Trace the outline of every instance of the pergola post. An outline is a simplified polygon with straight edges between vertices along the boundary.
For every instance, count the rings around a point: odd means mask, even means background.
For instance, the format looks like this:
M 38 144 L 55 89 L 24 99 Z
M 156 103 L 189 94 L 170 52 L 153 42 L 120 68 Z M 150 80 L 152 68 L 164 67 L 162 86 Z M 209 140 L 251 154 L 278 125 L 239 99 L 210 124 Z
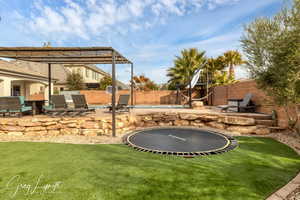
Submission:
M 115 65 L 115 52 L 116 51 L 112 50 L 112 103 L 111 101 L 112 105 L 112 136 L 115 137 L 116 135 L 116 118 L 115 113 L 116 115 L 115 111 L 116 111 L 115 107 L 116 97 L 116 82 Z
M 134 85 L 133 80 L 133 63 L 131 63 L 131 106 L 133 106 L 134 102 L 133 103 L 134 100 L 134 96 L 133 98 L 134 92 L 134 87 L 133 83 Z
M 51 65 L 52 64 L 48 63 L 48 96 L 49 106 L 51 102 L 51 93 L 52 95 L 51 86 L 51 72 L 52 74 L 51 69 Z
M 192 92 L 191 79 L 189 82 L 189 107 L 192 108 Z
M 206 64 L 206 90 L 207 100 L 207 104 L 209 104 L 209 79 L 208 68 Z

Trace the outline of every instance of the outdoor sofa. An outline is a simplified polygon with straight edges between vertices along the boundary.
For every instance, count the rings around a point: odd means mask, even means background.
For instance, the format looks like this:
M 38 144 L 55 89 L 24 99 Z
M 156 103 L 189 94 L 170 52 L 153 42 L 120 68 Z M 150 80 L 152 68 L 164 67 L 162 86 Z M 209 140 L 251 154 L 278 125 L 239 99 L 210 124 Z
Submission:
M 32 107 L 30 106 L 26 106 L 25 104 L 25 100 L 24 96 L 8 96 L 6 97 L 0 97 L 0 113 L 4 116 L 8 115 L 11 116 L 12 114 L 16 114 L 20 117 L 21 116 L 25 113 L 31 112 L 32 114 Z

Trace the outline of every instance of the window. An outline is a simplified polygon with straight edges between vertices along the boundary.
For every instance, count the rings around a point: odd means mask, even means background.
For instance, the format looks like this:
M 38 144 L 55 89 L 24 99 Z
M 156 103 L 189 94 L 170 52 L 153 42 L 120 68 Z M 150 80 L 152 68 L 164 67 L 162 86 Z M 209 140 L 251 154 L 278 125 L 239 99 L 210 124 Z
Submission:
M 89 75 L 89 69 L 86 68 L 85 71 L 86 69 L 86 76 L 88 79 Z
M 12 88 L 12 96 L 20 96 L 21 94 L 21 86 L 19 85 L 14 85 Z

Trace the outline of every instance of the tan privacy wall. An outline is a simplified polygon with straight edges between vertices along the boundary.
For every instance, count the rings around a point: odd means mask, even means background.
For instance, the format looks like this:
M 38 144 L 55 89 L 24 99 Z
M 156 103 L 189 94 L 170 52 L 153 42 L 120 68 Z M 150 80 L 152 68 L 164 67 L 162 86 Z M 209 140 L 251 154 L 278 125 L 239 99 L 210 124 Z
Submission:
M 288 119 L 285 111 L 284 108 L 276 106 L 274 104 L 271 100 L 262 90 L 258 89 L 256 84 L 254 80 L 248 80 L 246 81 L 242 81 L 237 83 L 224 86 L 220 86 L 214 87 L 213 92 L 212 99 L 210 99 L 210 101 L 214 106 L 219 105 L 226 105 L 227 103 L 227 99 L 242 99 L 247 93 L 251 93 L 253 94 L 253 98 L 252 99 L 257 106 L 258 104 L 257 110 L 258 112 L 267 113 L 271 114 L 273 109 L 277 112 L 278 116 L 278 125 L 282 127 L 287 127 L 288 125 Z M 290 113 L 295 116 L 295 114 L 292 109 L 290 109 Z
M 162 91 L 135 91 L 134 94 L 134 104 L 137 105 L 160 105 L 175 104 L 176 102 L 176 91 L 173 91 L 166 90 Z M 111 101 L 111 94 L 107 94 L 106 91 L 96 90 L 82 90 L 84 91 L 80 91 L 80 93 L 85 95 L 89 104 L 99 104 L 97 105 L 105 104 L 109 104 Z M 130 94 L 130 90 L 119 90 L 117 93 L 117 100 L 118 100 L 120 94 Z

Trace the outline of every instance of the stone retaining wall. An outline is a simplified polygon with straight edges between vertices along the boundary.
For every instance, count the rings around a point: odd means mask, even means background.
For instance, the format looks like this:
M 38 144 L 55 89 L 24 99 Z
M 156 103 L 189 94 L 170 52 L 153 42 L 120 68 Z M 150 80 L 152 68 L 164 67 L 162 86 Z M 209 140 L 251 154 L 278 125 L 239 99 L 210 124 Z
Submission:
M 204 115 L 199 114 L 181 113 L 151 113 L 153 114 L 148 114 L 136 116 L 137 125 L 140 127 L 166 126 L 182 126 L 205 127 L 210 127 L 229 131 L 234 133 L 243 134 L 251 134 L 264 135 L 270 133 L 270 129 L 266 126 L 256 125 L 255 119 L 251 118 L 240 117 L 208 114 L 202 114 Z
M 182 126 L 205 127 L 211 127 L 240 134 L 253 134 L 262 135 L 270 133 L 270 129 L 266 126 L 256 125 L 255 120 L 251 118 L 205 114 L 175 113 L 159 113 L 154 113 L 142 114 L 135 116 L 127 114 L 117 116 L 117 121 L 116 125 L 117 129 L 117 134 L 125 134 L 138 128 L 162 126 Z M 30 118 L 0 118 L 0 135 L 4 134 L 16 136 L 24 135 L 31 136 L 46 136 L 69 135 L 82 135 L 86 136 L 111 135 L 112 126 L 110 117 L 77 117 L 73 118 L 59 117 L 54 118 L 46 117 L 34 117 Z
M 73 118 L 59 117 L 52 118 L 36 117 L 31 118 L 5 118 L 0 120 L 0 134 L 6 134 L 16 136 L 22 135 L 33 136 L 46 136 L 69 135 L 82 135 L 89 136 L 106 135 L 110 135 L 112 126 L 111 123 L 111 118 L 97 117 L 77 117 Z M 116 125 L 118 134 L 119 133 L 127 132 L 134 129 L 134 126 L 131 126 L 130 117 L 127 115 L 123 115 L 121 116 L 117 116 L 117 121 Z

